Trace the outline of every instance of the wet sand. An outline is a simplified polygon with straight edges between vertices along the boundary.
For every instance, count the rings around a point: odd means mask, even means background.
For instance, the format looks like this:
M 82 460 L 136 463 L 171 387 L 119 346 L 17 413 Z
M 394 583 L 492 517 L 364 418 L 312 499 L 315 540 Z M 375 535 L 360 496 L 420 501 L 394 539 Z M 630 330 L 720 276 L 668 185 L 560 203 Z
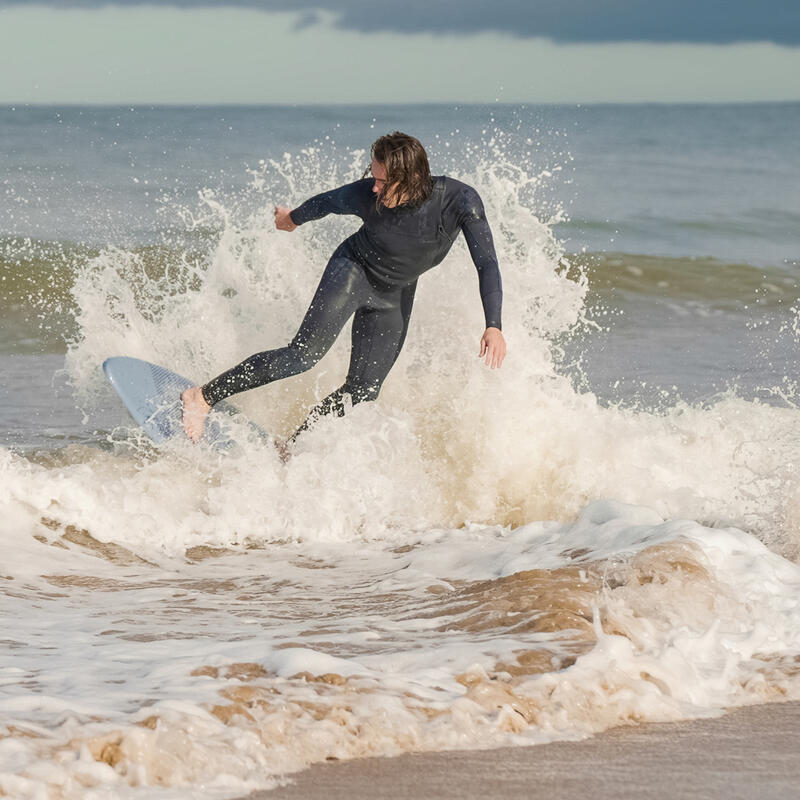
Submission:
M 672 800 L 705 798 L 787 800 L 800 798 L 800 702 L 756 706 L 733 710 L 722 718 L 618 728 L 584 741 L 515 748 L 403 755 L 395 758 L 373 758 L 318 765 L 290 777 L 293 783 L 275 790 L 250 794 L 246 800 L 404 800 L 408 798 L 435 798 L 439 800 L 489 800 L 493 798 L 525 798 L 615 800 L 622 798 L 662 798 Z

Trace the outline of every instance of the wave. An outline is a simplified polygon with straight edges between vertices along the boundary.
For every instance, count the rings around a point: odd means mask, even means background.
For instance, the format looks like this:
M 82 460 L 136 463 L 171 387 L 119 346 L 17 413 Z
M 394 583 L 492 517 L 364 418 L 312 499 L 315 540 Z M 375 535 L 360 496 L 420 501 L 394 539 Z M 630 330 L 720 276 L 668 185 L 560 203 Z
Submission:
M 699 304 L 709 307 L 743 311 L 755 307 L 770 311 L 789 310 L 800 301 L 800 275 L 795 267 L 785 265 L 768 267 L 726 262 L 713 258 L 679 258 L 640 254 L 604 252 L 566 256 L 564 261 L 568 268 L 586 275 L 592 293 L 612 304 L 665 300 Z
M 185 246 L 145 245 L 130 249 L 109 246 L 102 248 L 74 242 L 49 241 L 15 237 L 0 238 L 0 312 L 5 320 L 0 336 L 0 353 L 63 353 L 79 331 L 76 316 L 79 306 L 74 295 L 76 277 L 101 256 L 114 261 L 120 277 L 142 306 L 149 304 L 152 313 L 157 313 L 154 287 L 168 294 L 180 293 L 192 287 L 192 271 L 200 256 L 198 249 Z
M 293 491 L 279 489 L 284 473 L 272 457 L 257 451 L 211 478 L 228 506 L 237 507 L 250 480 L 274 482 L 278 497 L 258 536 L 266 540 L 308 529 L 335 538 L 349 529 L 461 525 L 470 522 L 519 525 L 533 520 L 569 518 L 593 497 L 611 497 L 699 520 L 726 520 L 776 543 L 796 536 L 786 528 L 794 483 L 790 465 L 796 462 L 795 401 L 783 386 L 784 409 L 749 403 L 732 393 L 713 399 L 713 410 L 680 402 L 657 410 L 600 405 L 595 394 L 580 391 L 558 368 L 562 338 L 586 336 L 592 299 L 612 290 L 624 298 L 658 302 L 669 292 L 683 298 L 696 294 L 746 307 L 749 296 L 789 307 L 790 290 L 766 293 L 764 275 L 780 289 L 780 271 L 686 259 L 567 256 L 551 227 L 534 214 L 538 177 L 494 153 L 463 178 L 477 186 L 496 225 L 496 242 L 506 284 L 505 332 L 512 345 L 507 366 L 495 373 L 478 367 L 472 354 L 483 326 L 474 269 L 461 241 L 446 262 L 421 279 L 407 345 L 384 387 L 379 405 L 354 408 L 352 423 L 322 424 L 300 444 L 293 470 L 308 469 Z M 345 161 L 317 151 L 261 166 L 245 199 L 235 208 L 209 193 L 185 214 L 187 237 L 207 237 L 209 249 L 168 246 L 131 250 L 111 248 L 84 254 L 69 267 L 72 329 L 65 360 L 66 373 L 85 414 L 117 402 L 99 367 L 108 355 L 128 355 L 163 364 L 201 382 L 260 350 L 284 344 L 294 334 L 329 253 L 356 223 L 335 217 L 286 235 L 272 226 L 272 197 L 296 204 L 311 188 L 342 183 L 361 174 L 362 152 Z M 345 334 L 314 371 L 234 398 L 242 411 L 279 437 L 295 430 L 317 399 L 340 385 L 347 368 L 348 342 Z M 163 523 L 160 540 L 180 550 L 190 534 L 179 517 Z M 239 518 L 213 515 L 207 522 L 215 544 L 235 535 Z M 331 468 L 355 492 L 362 490 L 357 506 L 326 480 Z M 328 496 L 333 505 L 319 518 L 303 497 Z M 644 443 L 657 457 L 663 481 L 654 481 L 648 459 L 638 454 Z M 157 487 L 163 464 L 143 467 Z M 386 485 L 388 463 L 405 478 Z M 203 482 L 189 492 L 197 503 L 206 486 Z M 772 450 L 751 444 L 767 434 Z M 487 469 L 493 477 L 484 487 L 479 476 Z M 363 452 L 363 460 L 352 464 L 352 454 Z
M 214 253 L 214 243 L 219 231 L 199 231 L 191 243 L 152 245 L 128 249 L 114 247 L 96 248 L 75 243 L 13 238 L 0 239 L 0 310 L 5 320 L 0 336 L 0 353 L 64 352 L 80 330 L 75 318 L 79 308 L 73 296 L 77 276 L 85 273 L 88 264 L 110 263 L 136 304 L 145 314 L 156 315 L 166 298 L 198 289 Z M 731 263 L 712 258 L 678 258 L 630 253 L 587 253 L 563 255 L 557 267 L 578 284 L 586 280 L 589 306 L 601 302 L 608 308 L 672 300 L 690 306 L 727 310 L 732 313 L 759 310 L 779 313 L 792 310 L 800 300 L 800 281 L 793 266 L 756 266 L 745 263 Z M 262 251 L 246 265 L 249 270 L 269 269 L 270 255 Z
M 4 659 L 19 665 L 2 701 L 4 743 L 14 756 L 0 759 L 0 788 L 16 797 L 84 798 L 88 786 L 112 796 L 174 797 L 191 789 L 193 796 L 224 798 L 275 785 L 281 776 L 321 761 L 410 752 L 494 747 L 579 739 L 618 725 L 714 716 L 727 707 L 800 698 L 798 612 L 795 600 L 800 570 L 740 530 L 711 528 L 686 520 L 666 521 L 650 509 L 596 500 L 570 524 L 532 523 L 512 530 L 490 527 L 404 532 L 339 547 L 308 539 L 303 546 L 276 543 L 258 548 L 193 546 L 184 561 L 150 562 L 115 544 L 97 540 L 84 530 L 45 517 L 36 538 L 20 538 L 14 565 L 5 564 L 0 604 L 24 603 L 26 613 L 7 616 Z M 59 669 L 37 671 L 29 665 L 57 658 Z M 7 517 L 0 524 L 2 535 L 10 533 Z

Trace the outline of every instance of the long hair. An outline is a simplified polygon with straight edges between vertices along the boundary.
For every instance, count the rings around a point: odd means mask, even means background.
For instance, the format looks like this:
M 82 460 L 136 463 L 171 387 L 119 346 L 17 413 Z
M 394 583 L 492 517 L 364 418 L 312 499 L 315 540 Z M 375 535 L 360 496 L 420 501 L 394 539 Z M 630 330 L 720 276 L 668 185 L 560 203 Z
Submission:
M 379 137 L 371 146 L 371 157 L 386 168 L 386 185 L 384 197 L 391 200 L 413 206 L 420 206 L 432 195 L 432 182 L 427 154 L 422 144 L 414 137 L 398 131 Z

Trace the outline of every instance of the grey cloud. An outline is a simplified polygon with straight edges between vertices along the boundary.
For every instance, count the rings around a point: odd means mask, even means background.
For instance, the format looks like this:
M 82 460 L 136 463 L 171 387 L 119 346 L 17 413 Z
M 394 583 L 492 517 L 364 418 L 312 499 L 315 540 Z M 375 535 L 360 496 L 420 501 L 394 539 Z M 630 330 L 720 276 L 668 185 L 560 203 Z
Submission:
M 318 23 L 320 11 L 333 15 L 333 22 L 338 28 L 366 33 L 381 32 L 460 34 L 493 31 L 521 37 L 544 37 L 563 42 L 594 42 L 627 41 L 713 43 L 766 41 L 795 46 L 800 45 L 800 3 L 796 0 L 762 0 L 758 3 L 742 0 L 394 0 L 249 0 L 148 0 L 121 0 L 112 5 L 156 5 L 178 7 L 243 7 L 274 11 L 294 11 L 302 14 L 299 24 L 304 28 Z M 52 7 L 98 7 L 108 4 L 89 0 L 43 0 Z M 0 5 L 41 4 L 42 0 L 0 0 Z

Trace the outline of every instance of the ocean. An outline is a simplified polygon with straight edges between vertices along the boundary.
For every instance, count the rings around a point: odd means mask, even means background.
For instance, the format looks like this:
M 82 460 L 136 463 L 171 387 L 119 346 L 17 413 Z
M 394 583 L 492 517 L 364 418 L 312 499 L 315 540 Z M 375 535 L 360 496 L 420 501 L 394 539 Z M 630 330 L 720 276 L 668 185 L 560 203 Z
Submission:
M 799 358 L 800 103 L 747 105 L 176 107 L 0 107 L 0 533 L 3 557 L 0 566 L 0 795 L 18 798 L 231 798 L 279 784 L 313 763 L 372 755 L 529 745 L 586 737 L 619 725 L 715 716 L 734 706 L 800 699 L 800 461 Z M 501 264 L 508 356 L 501 370 L 488 370 L 476 359 L 483 321 L 476 276 L 463 241 L 420 282 L 407 343 L 377 402 L 356 406 L 342 419 L 324 419 L 298 440 L 285 464 L 272 444 L 241 433 L 234 451 L 221 453 L 180 440 L 155 448 L 126 414 L 100 369 L 105 357 L 122 354 L 157 362 L 201 383 L 259 350 L 284 345 L 293 335 L 331 251 L 356 225 L 354 218 L 328 217 L 288 234 L 274 230 L 271 211 L 362 176 L 374 138 L 393 129 L 415 134 L 428 148 L 433 170 L 475 185 L 483 198 Z M 278 438 L 291 434 L 317 400 L 341 384 L 348 364 L 348 331 L 312 371 L 232 398 L 244 415 Z

